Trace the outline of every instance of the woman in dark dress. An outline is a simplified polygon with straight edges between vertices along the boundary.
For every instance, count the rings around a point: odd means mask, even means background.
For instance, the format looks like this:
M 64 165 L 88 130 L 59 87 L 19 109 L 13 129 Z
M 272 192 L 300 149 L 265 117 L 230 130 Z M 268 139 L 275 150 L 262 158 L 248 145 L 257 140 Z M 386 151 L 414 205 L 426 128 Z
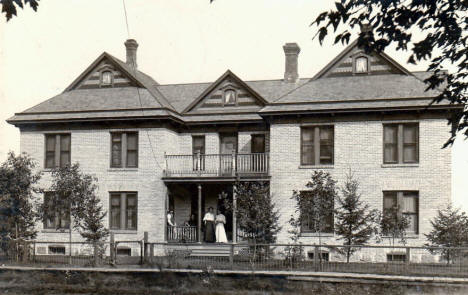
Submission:
M 208 211 L 205 215 L 203 219 L 205 226 L 205 242 L 207 242 L 211 243 L 215 242 L 215 225 L 214 220 L 215 222 L 215 216 L 213 212 L 213 208 L 209 207 Z

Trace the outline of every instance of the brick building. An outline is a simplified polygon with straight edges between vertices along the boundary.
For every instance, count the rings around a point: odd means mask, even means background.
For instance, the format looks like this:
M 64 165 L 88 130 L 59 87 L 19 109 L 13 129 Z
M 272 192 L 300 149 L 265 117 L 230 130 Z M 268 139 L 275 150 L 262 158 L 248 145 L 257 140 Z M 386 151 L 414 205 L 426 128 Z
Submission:
M 137 69 L 137 42 L 129 39 L 125 42 L 127 59 L 123 62 L 107 53 L 103 53 L 62 93 L 14 116 L 7 121 L 21 129 L 21 151 L 30 154 L 45 172 L 41 183 L 46 188 L 50 180 L 50 168 L 79 161 L 83 171 L 97 177 L 100 197 L 108 213 L 107 224 L 118 240 L 137 240 L 147 231 L 151 241 L 202 241 L 200 220 L 209 206 L 219 208 L 218 195 L 224 191 L 234 200 L 232 189 L 235 180 L 269 182 L 273 200 L 279 210 L 282 229 L 278 236 L 278 242 L 288 242 L 288 220 L 295 212 L 291 197 L 293 190 L 303 190 L 313 170 L 329 171 L 341 186 L 350 170 L 359 182 L 363 199 L 375 208 L 380 210 L 397 203 L 412 222 L 408 229 L 410 244 L 421 244 L 437 211 L 451 201 L 451 155 L 449 149 L 440 149 L 449 134 L 446 118 L 456 106 L 445 104 L 427 105 L 440 93 L 435 90 L 427 91 L 423 80 L 430 75 L 426 72 L 410 72 L 384 53 L 367 55 L 353 42 L 312 78 L 298 78 L 299 46 L 294 43 L 285 43 L 285 79 L 244 81 L 229 70 L 213 83 L 178 84 L 162 85 Z M 57 230 L 62 221 L 58 217 L 39 226 L 41 240 L 68 241 L 66 231 Z M 239 234 L 232 212 L 225 212 L 228 221 L 226 227 L 229 240 L 236 242 Z M 312 225 L 302 228 L 302 242 L 316 242 L 317 236 Z M 173 210 L 177 228 L 168 230 L 166 216 L 168 210 Z M 321 235 L 326 243 L 334 243 L 335 237 L 331 228 Z M 190 226 L 183 226 L 192 214 L 196 222 Z M 80 236 L 74 232 L 74 240 Z

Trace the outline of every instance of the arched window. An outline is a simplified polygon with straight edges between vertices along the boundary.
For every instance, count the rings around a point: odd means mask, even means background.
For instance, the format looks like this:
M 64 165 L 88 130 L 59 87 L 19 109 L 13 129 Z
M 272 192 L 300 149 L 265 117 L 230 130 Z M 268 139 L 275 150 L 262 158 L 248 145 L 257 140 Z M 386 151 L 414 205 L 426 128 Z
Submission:
M 112 73 L 109 71 L 104 71 L 103 73 L 102 71 L 102 75 L 101 84 L 104 85 L 112 85 Z
M 232 104 L 236 104 L 237 98 L 237 94 L 235 90 L 231 89 L 226 89 L 224 92 L 224 104 L 227 105 Z
M 366 73 L 369 71 L 368 66 L 368 58 L 363 56 L 359 57 L 358 56 L 355 60 L 355 72 L 358 73 Z

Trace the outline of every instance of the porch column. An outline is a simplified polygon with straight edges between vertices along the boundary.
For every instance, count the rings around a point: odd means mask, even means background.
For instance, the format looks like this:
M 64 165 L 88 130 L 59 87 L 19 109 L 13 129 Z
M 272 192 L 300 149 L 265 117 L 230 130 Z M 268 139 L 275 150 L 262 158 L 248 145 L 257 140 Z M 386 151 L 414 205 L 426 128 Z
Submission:
M 233 243 L 237 243 L 237 218 L 236 220 L 237 203 L 236 186 L 234 183 L 233 188 L 233 202 L 232 223 L 233 221 L 232 228 L 232 241 Z
M 198 238 L 198 242 L 201 243 L 202 241 L 201 231 L 202 219 L 202 197 L 202 188 L 201 184 L 199 184 L 197 185 L 198 191 L 198 219 L 197 224 Z

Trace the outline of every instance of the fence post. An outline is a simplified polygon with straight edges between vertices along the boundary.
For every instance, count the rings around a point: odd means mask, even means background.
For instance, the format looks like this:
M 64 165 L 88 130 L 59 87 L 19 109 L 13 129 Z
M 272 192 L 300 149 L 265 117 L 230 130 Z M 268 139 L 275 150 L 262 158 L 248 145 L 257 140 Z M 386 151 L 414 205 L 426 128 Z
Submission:
M 319 270 L 319 248 L 316 244 L 314 247 L 314 268 L 316 272 Z
M 99 264 L 98 261 L 99 255 L 98 251 L 97 242 L 95 241 L 93 242 L 94 258 L 94 266 L 97 266 Z
M 151 243 L 149 244 L 150 248 L 150 262 L 153 263 L 154 255 L 154 244 Z
M 406 265 L 410 265 L 410 259 L 411 261 L 410 257 L 411 253 L 411 249 L 410 247 L 406 247 Z
M 110 235 L 110 258 L 111 264 L 114 264 L 115 262 L 115 242 L 114 233 L 111 232 Z
M 230 245 L 230 257 L 229 255 L 230 268 L 233 269 L 234 259 L 234 245 L 232 242 Z
M 144 239 L 143 243 L 144 241 L 143 247 L 144 247 L 143 251 L 144 257 L 144 262 L 148 262 L 148 232 L 145 231 L 144 234 Z
M 36 241 L 33 241 L 33 259 L 32 259 L 35 264 L 36 261 Z
M 140 247 L 140 264 L 143 265 L 144 261 L 144 240 L 140 240 L 142 241 L 139 241 Z

